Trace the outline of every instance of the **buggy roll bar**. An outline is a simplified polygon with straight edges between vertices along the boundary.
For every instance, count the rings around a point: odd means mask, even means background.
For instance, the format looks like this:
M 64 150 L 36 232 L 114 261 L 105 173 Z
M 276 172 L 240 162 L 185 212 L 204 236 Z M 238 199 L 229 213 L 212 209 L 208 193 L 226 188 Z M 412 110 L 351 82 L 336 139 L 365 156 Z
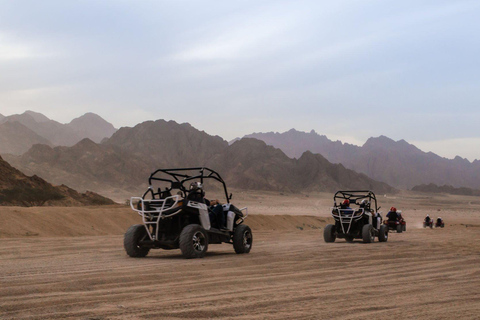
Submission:
M 225 182 L 217 172 L 211 169 L 204 167 L 195 167 L 191 168 L 160 169 L 158 169 L 152 173 L 149 178 L 149 190 L 152 185 L 152 180 L 168 182 L 172 183 L 168 191 L 174 188 L 179 189 L 184 192 L 188 192 L 183 183 L 194 180 L 199 179 L 202 184 L 204 183 L 204 179 L 212 179 L 220 182 L 223 186 L 227 203 L 229 203 L 231 196 L 229 196 Z M 172 177 L 172 179 L 163 178 L 156 176 L 160 173 L 163 173 Z
M 357 200 L 367 199 L 370 203 L 370 207 L 376 211 L 377 213 L 380 208 L 377 204 L 377 200 L 375 195 L 373 191 L 367 190 L 354 190 L 352 191 L 337 191 L 334 196 L 334 202 L 335 206 L 337 206 L 336 201 L 338 199 L 347 199 L 352 203 L 356 203 Z M 372 206 L 374 203 L 374 207 Z

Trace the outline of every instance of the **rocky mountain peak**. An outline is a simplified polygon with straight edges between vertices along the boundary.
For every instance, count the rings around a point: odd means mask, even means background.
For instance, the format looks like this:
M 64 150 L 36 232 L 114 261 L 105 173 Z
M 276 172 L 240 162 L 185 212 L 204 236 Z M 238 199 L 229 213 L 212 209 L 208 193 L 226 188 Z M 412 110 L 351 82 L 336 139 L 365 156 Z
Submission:
M 89 112 L 79 117 L 72 120 L 67 126 L 72 129 L 78 136 L 83 137 L 89 138 L 95 142 L 99 143 L 105 138 L 109 138 L 117 131 L 113 125 L 105 120 L 97 114 Z
M 46 122 L 50 121 L 52 119 L 50 119 L 44 115 L 40 113 L 29 110 L 28 110 L 24 112 L 24 115 L 27 115 L 31 117 L 37 122 L 39 123 Z

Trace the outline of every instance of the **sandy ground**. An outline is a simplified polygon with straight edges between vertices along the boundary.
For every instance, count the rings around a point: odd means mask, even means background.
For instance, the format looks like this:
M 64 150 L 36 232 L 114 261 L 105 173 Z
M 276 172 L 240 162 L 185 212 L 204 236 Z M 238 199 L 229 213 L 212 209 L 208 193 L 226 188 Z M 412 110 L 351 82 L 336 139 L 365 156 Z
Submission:
M 129 225 L 139 222 L 139 217 L 124 206 L 76 208 L 30 208 L 0 207 L 0 319 L 277 319 L 361 319 L 372 318 L 413 319 L 480 319 L 480 197 L 436 196 L 408 193 L 380 197 L 379 202 L 385 210 L 393 205 L 402 210 L 407 220 L 407 232 L 400 234 L 391 233 L 387 243 L 364 244 L 359 241 L 347 244 L 343 239 L 329 245 L 323 242 L 323 228 L 330 219 L 331 194 L 305 195 L 258 194 L 237 192 L 233 203 L 249 206 L 251 215 L 246 221 L 253 229 L 255 243 L 249 255 L 236 255 L 231 245 L 211 245 L 205 259 L 184 260 L 178 251 L 153 250 L 145 259 L 128 258 L 123 249 L 123 233 Z M 423 229 L 420 224 L 427 213 L 434 217 L 442 216 L 447 224 L 444 229 Z

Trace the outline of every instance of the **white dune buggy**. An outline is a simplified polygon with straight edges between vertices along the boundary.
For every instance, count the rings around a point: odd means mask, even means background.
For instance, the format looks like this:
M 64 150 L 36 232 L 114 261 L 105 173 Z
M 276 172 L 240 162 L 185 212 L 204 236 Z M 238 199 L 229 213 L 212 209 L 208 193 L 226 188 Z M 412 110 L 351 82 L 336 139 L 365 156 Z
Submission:
M 130 206 L 142 217 L 144 223 L 131 226 L 124 235 L 124 247 L 129 257 L 145 257 L 151 249 L 180 249 L 185 258 L 200 258 L 204 256 L 210 244 L 231 243 L 238 254 L 249 253 L 253 243 L 252 229 L 243 223 L 248 214 L 248 208 L 239 209 L 230 203 L 232 195 L 228 195 L 226 185 L 218 173 L 208 168 L 201 167 L 197 168 L 167 169 L 158 169 L 149 176 L 149 187 L 142 197 L 131 197 Z M 219 183 L 223 190 L 226 200 L 219 213 L 224 215 L 224 226 L 212 225 L 211 220 L 212 215 L 202 186 L 206 180 Z M 160 181 L 168 185 L 164 190 L 160 188 L 154 190 L 151 184 L 156 181 Z M 198 186 L 194 188 L 187 188 L 186 185 Z

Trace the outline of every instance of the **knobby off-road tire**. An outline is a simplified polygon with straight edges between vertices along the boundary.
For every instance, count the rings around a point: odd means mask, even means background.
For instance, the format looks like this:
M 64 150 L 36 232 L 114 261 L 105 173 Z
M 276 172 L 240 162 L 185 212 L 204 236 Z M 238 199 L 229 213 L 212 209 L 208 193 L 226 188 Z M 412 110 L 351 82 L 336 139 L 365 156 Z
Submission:
M 379 242 L 384 242 L 388 241 L 388 227 L 385 225 L 381 225 L 379 231 L 379 233 L 378 238 Z
M 252 232 L 249 226 L 241 224 L 241 225 L 237 226 L 234 232 L 233 237 L 233 245 L 234 249 L 237 254 L 249 253 L 252 247 L 253 241 L 253 237 Z
M 372 225 L 371 224 L 367 224 L 363 226 L 362 230 L 362 234 L 363 242 L 365 243 L 369 243 L 374 242 L 375 235 L 374 234 L 374 229 Z
M 336 236 L 335 226 L 331 224 L 327 224 L 324 230 L 324 241 L 327 243 L 331 243 L 335 242 Z
M 396 228 L 397 232 L 398 233 L 402 233 L 403 232 L 403 228 L 401 224 L 398 224 Z
M 403 232 L 406 232 L 406 224 L 401 226 L 403 227 L 402 228 Z
M 132 225 L 126 232 L 124 236 L 124 247 L 126 251 L 129 256 L 137 258 L 144 257 L 150 252 L 150 248 L 139 246 L 139 242 L 147 237 L 148 237 L 147 232 L 144 225 L 140 224 Z
M 423 223 L 423 228 L 426 228 L 427 226 L 427 225 L 424 221 Z
M 208 249 L 208 236 L 206 232 L 203 227 L 197 224 L 191 224 L 184 227 L 180 235 L 179 244 L 183 256 L 188 259 L 193 258 L 200 258 L 204 257 Z

